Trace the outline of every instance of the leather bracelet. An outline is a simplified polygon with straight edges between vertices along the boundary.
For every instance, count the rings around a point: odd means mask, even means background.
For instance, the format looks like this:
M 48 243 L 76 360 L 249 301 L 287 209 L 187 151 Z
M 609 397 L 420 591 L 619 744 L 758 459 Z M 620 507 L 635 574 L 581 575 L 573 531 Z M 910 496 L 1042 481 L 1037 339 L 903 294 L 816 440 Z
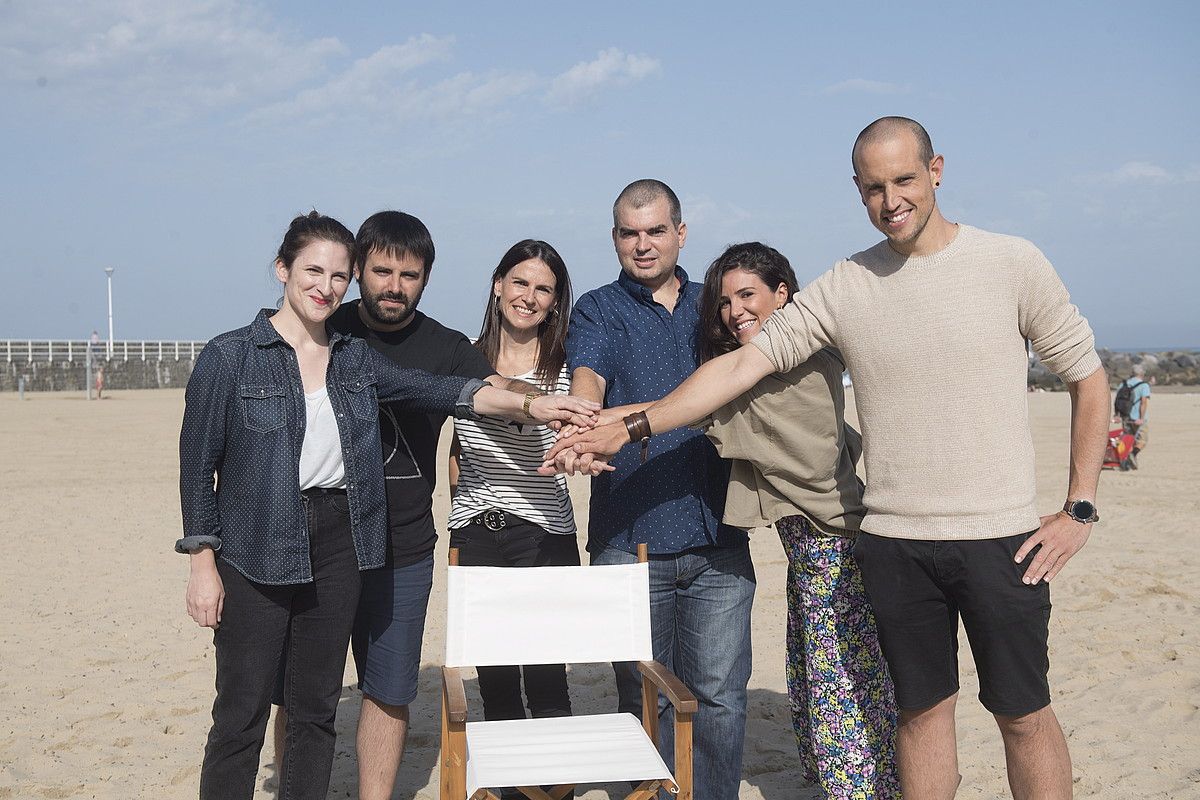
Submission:
M 530 407 L 533 400 L 544 395 L 540 392 L 529 392 L 524 395 L 524 402 L 522 408 L 522 410 L 526 418 L 530 419 L 534 419 L 533 415 L 530 412 Z
M 641 463 L 646 463 L 648 456 L 648 449 L 652 431 L 647 415 L 643 412 L 636 412 L 623 418 L 631 442 L 641 442 Z

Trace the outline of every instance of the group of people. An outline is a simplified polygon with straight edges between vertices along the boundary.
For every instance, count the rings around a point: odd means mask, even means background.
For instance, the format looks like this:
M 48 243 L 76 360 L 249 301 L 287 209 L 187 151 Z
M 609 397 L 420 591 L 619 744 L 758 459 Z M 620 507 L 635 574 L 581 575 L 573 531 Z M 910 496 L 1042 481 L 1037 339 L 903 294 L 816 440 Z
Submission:
M 284 290 L 281 306 L 207 344 L 189 382 L 180 448 L 184 536 L 175 546 L 192 559 L 186 606 L 196 623 L 215 628 L 217 692 L 201 777 L 202 797 L 250 798 L 273 700 L 281 797 L 323 798 L 327 792 L 342 671 L 350 642 L 364 699 L 357 735 L 360 798 L 390 798 L 404 747 L 433 572 L 435 455 L 442 422 L 454 415 L 449 530 L 462 564 L 523 567 L 579 563 L 574 514 L 563 473 L 592 475 L 586 548 L 592 565 L 633 562 L 640 543 L 649 545 L 653 651 L 696 695 L 693 784 L 699 799 L 738 797 L 751 662 L 751 608 L 756 587 L 747 531 L 774 525 L 788 558 L 786 682 L 804 777 L 835 798 L 951 798 L 959 785 L 953 716 L 958 692 L 957 633 L 961 617 L 979 671 L 981 703 L 996 716 L 1014 798 L 1069 798 L 1072 765 L 1049 700 L 1048 666 L 1049 583 L 1089 538 L 1108 422 L 1108 387 L 1089 328 L 1047 260 L 1028 242 L 947 221 L 936 207 L 944 164 L 918 122 L 886 116 L 862 130 L 852 149 L 854 180 L 870 219 L 886 238 L 801 288 L 787 257 L 758 241 L 729 246 L 696 283 L 678 263 L 688 232 L 676 194 L 661 180 L 635 180 L 614 202 L 612 237 L 621 270 L 616 280 L 573 301 L 567 267 L 552 245 L 529 238 L 511 247 L 493 271 L 480 335 L 474 343 L 416 310 L 435 259 L 430 233 L 414 216 L 391 210 L 373 215 L 353 237 L 339 222 L 315 213 L 293 220 L 274 266 Z M 1063 511 L 1038 518 L 1025 398 L 1026 340 L 1067 384 L 1072 398 L 1071 467 Z M 568 715 L 572 711 L 563 665 L 481 668 L 478 681 L 486 719 Z M 640 713 L 640 686 L 634 665 L 615 663 L 619 710 Z M 844 421 L 843 370 L 853 378 L 862 435 Z M 666 699 L 660 703 L 660 750 L 674 753 Z M 341 303 L 352 278 L 359 282 L 360 301 Z M 856 474 L 861 453 L 868 483 Z

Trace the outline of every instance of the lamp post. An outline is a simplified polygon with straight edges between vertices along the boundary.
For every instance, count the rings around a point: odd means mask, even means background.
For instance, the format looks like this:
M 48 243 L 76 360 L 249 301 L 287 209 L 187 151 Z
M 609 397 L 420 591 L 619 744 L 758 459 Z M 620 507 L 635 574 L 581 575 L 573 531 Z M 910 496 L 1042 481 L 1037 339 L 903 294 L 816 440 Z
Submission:
M 112 276 L 114 271 L 114 267 L 105 267 L 105 271 L 107 278 L 108 312 L 108 331 L 107 356 L 110 360 L 113 356 L 114 348 L 113 325 L 112 296 Z

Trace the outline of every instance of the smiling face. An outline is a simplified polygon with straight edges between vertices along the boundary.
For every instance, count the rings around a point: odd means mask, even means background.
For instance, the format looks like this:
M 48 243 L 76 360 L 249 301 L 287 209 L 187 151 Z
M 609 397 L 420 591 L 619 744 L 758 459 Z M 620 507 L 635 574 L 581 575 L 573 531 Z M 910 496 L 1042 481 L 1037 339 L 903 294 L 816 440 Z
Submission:
M 941 179 L 944 161 L 939 154 L 927 163 L 922 161 L 916 137 L 904 130 L 891 136 L 864 144 L 856 154 L 856 174 L 854 180 L 872 224 L 885 235 L 895 252 L 907 255 L 926 255 L 940 248 L 944 232 L 936 229 L 945 223 L 936 207 L 935 186 Z M 931 218 L 936 224 L 930 227 Z
M 386 332 L 400 330 L 410 322 L 419 303 L 429 275 L 421 258 L 410 253 L 405 253 L 399 257 L 373 249 L 366 257 L 361 271 L 358 275 L 362 302 L 360 306 L 363 321 L 372 329 Z
M 340 304 L 349 287 L 351 268 L 349 249 L 343 244 L 326 240 L 314 240 L 298 252 L 290 267 L 278 258 L 275 263 L 278 280 L 284 284 L 284 302 L 300 320 L 306 323 L 323 323 Z
M 681 222 L 677 227 L 672 221 L 670 203 L 666 196 L 660 195 L 644 206 L 634 207 L 628 203 L 618 204 L 616 211 L 616 223 L 612 232 L 615 248 L 623 270 L 638 283 L 655 289 L 672 277 L 686 239 L 686 224 Z
M 788 288 L 783 282 L 773 289 L 754 273 L 741 269 L 732 269 L 724 274 L 721 285 L 720 312 L 722 322 L 740 344 L 745 344 L 760 332 L 765 321 L 788 301 Z
M 557 304 L 556 292 L 557 284 L 553 271 L 541 259 L 531 258 L 514 265 L 504 276 L 493 283 L 493 295 L 496 299 L 504 328 L 511 332 L 536 330 Z

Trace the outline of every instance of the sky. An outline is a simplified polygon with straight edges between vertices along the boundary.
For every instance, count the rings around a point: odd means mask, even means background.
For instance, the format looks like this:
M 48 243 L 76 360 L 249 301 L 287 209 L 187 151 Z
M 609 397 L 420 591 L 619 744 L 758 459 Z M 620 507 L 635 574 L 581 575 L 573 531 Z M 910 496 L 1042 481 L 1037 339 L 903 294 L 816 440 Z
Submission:
M 695 280 L 730 242 L 763 240 L 787 254 L 803 283 L 877 240 L 851 182 L 849 151 L 858 131 L 876 117 L 899 113 L 922 121 L 946 163 L 938 204 L 949 219 L 1028 238 L 1050 258 L 1096 332 L 1100 347 L 1200 347 L 1200 265 L 1190 239 L 1200 181 L 1200 57 L 1200 4 L 1085 2 L 903 4 L 759 3 L 345 3 L 212 1 L 55 3 L 0 0 L 0 214 L 7 307 L 0 317 L 0 338 L 82 338 L 107 326 L 104 267 L 112 267 L 116 339 L 204 339 L 244 324 L 281 295 L 270 265 L 291 217 L 315 208 L 355 229 L 371 212 L 392 208 L 414 213 L 430 227 L 438 252 L 421 310 L 473 336 L 478 331 L 492 269 L 509 246 L 523 238 L 547 239 L 566 259 L 576 295 L 615 279 L 619 269 L 610 239 L 612 199 L 628 182 L 645 176 L 666 180 L 680 195 L 689 235 L 680 263 Z

